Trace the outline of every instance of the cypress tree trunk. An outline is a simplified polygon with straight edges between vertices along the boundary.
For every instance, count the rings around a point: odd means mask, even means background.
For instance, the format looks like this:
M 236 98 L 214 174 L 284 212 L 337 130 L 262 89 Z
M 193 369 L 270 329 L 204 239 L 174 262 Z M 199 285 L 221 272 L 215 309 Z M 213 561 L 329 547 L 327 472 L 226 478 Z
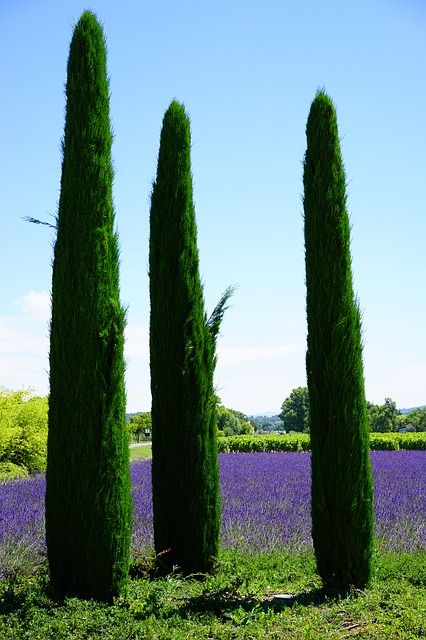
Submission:
M 128 442 L 125 426 L 125 402 L 123 349 L 124 313 L 119 300 L 119 255 L 112 199 L 111 132 L 109 118 L 109 92 L 106 68 L 106 49 L 102 30 L 93 13 L 84 12 L 75 28 L 70 49 L 66 90 L 66 111 L 61 186 L 53 267 L 50 345 L 50 386 L 46 508 L 46 537 L 51 583 L 59 593 L 108 600 L 121 591 L 127 578 L 131 529 L 131 508 Z
M 336 115 L 332 101 L 324 92 L 318 92 L 312 104 L 307 123 L 307 148 L 304 165 L 304 203 L 308 332 L 307 371 L 310 404 L 312 463 L 312 504 L 313 538 L 318 570 L 325 585 L 346 590 L 351 584 L 362 589 L 369 581 L 373 536 L 372 480 L 369 455 L 369 442 L 363 372 L 360 312 L 353 293 L 350 248 L 350 228 L 346 205 L 346 182 L 339 144 Z
M 230 290 L 226 292 L 210 320 L 206 320 L 199 267 L 190 160 L 190 123 L 183 106 L 173 100 L 163 119 L 156 181 L 153 186 L 150 217 L 150 288 L 151 306 L 150 329 L 150 355 L 152 402 L 152 465 L 155 548 L 160 569 L 167 572 L 177 565 L 185 574 L 211 570 L 217 556 L 220 521 L 220 506 L 216 432 L 216 416 L 213 380 L 215 361 L 215 339 Z

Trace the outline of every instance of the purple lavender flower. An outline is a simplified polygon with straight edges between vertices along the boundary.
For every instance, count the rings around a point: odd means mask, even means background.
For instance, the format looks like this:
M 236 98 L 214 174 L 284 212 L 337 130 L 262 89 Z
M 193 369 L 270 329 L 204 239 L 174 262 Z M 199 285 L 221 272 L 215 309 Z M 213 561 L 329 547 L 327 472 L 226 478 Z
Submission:
M 42 474 L 31 478 L 12 481 L 0 484 L 0 579 L 5 575 L 16 571 L 31 570 L 45 560 L 46 552 L 45 544 L 44 513 L 45 478 Z
M 384 548 L 397 551 L 413 551 L 417 549 L 426 549 L 426 451 L 371 451 L 371 456 L 374 480 L 375 520 L 375 533 L 376 537 Z
M 263 552 L 282 548 L 299 550 L 311 548 L 310 485 L 310 453 L 233 453 L 220 455 L 222 506 L 222 545 L 252 552 Z M 385 549 L 401 551 L 412 551 L 426 548 L 426 451 L 372 451 L 371 456 L 375 489 L 375 532 L 378 543 Z M 44 522 L 44 506 L 45 478 L 41 476 L 0 484 L 0 578 L 11 572 L 30 570 L 45 559 Z M 134 550 L 144 552 L 153 550 L 153 519 L 151 497 L 151 461 L 140 461 L 131 464 L 134 507 L 134 522 L 132 544 Z

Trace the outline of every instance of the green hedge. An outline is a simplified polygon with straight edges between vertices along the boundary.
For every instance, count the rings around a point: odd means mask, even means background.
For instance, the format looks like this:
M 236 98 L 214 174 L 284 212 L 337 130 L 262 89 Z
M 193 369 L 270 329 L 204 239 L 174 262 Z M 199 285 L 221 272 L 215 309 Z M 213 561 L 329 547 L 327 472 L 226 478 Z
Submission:
M 289 435 L 238 435 L 218 438 L 218 444 L 219 452 L 225 452 L 278 451 L 306 451 L 310 449 L 310 439 L 308 434 L 295 434 Z
M 286 434 L 284 435 L 243 435 L 224 437 L 219 437 L 218 442 L 219 452 L 252 452 L 285 451 L 289 452 L 310 450 L 310 439 L 308 434 Z M 410 450 L 417 449 L 426 450 L 426 432 L 418 433 L 370 433 L 370 450 L 396 450 L 403 449 Z

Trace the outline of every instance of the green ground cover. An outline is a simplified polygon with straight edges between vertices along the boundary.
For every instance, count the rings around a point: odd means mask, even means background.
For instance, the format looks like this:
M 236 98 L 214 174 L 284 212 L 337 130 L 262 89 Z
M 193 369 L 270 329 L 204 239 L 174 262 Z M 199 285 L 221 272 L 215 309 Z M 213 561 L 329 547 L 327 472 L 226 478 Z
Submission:
M 136 460 L 144 459 L 152 457 L 152 451 L 151 444 L 147 445 L 143 445 L 135 447 L 130 447 L 129 451 L 130 459 L 131 461 Z
M 403 554 L 383 553 L 375 554 L 372 584 L 367 589 L 339 595 L 322 592 L 312 553 L 285 553 L 257 556 L 242 555 L 234 551 L 221 551 L 218 572 L 203 580 L 197 577 L 183 579 L 178 573 L 166 579 L 150 580 L 150 560 L 142 557 L 134 559 L 132 575 L 127 595 L 115 601 L 112 606 L 73 598 L 57 601 L 49 591 L 46 573 L 0 581 L 0 639 L 7 640 L 59 639 L 64 640 L 142 640 L 253 639 L 268 638 L 273 640 L 366 638 L 380 640 L 385 638 L 410 640 L 426 636 L 426 559 L 424 553 Z M 274 594 L 291 594 L 291 599 L 274 599 Z

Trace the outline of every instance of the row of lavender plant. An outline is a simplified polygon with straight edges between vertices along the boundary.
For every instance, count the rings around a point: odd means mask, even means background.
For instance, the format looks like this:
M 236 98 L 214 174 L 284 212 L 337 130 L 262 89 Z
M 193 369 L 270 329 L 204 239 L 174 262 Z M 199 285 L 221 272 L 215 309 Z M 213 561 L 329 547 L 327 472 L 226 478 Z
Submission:
M 223 546 L 240 548 L 244 552 L 259 553 L 285 549 L 299 551 L 312 549 L 310 505 L 310 453 L 266 453 L 220 454 L 222 509 L 221 542 Z M 386 550 L 403 551 L 426 550 L 426 453 L 421 451 L 384 451 L 371 453 L 374 478 L 375 518 L 375 536 L 378 545 Z M 31 573 L 38 564 L 45 562 L 44 519 L 45 477 L 40 475 L 30 479 L 13 481 L 0 485 L 0 577 L 15 571 Z M 153 540 L 150 461 L 132 463 L 131 471 L 133 487 L 134 519 L 132 545 L 133 551 L 146 552 L 152 550 Z

